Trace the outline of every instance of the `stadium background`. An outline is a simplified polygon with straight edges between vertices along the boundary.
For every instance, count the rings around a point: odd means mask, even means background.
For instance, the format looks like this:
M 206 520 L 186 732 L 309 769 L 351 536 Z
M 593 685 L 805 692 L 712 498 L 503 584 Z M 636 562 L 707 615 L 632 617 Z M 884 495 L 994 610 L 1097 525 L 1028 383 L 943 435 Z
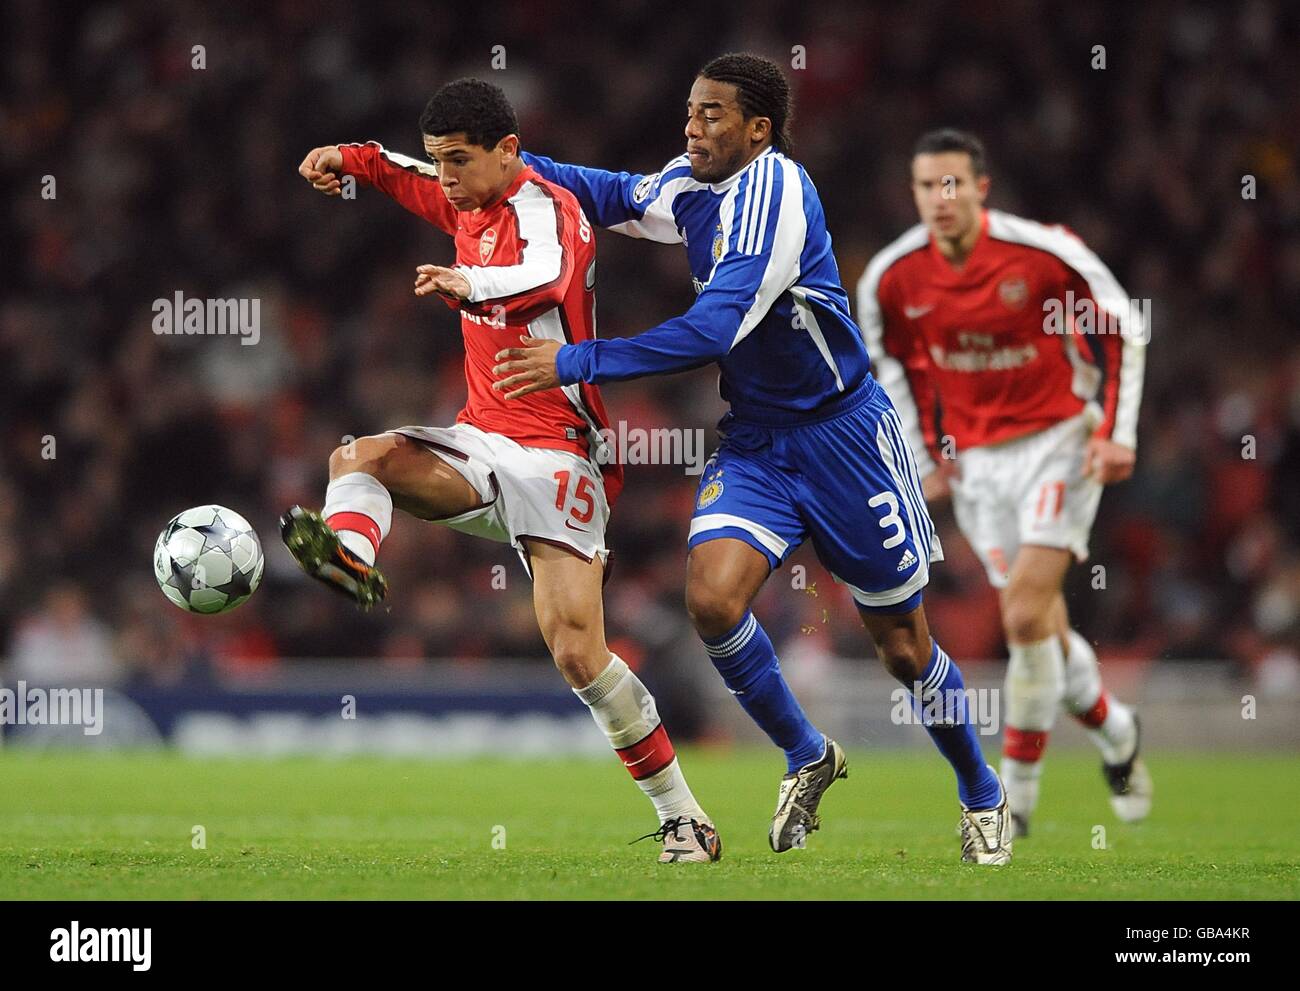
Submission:
M 674 17 L 660 3 L 417 6 L 403 3 L 58 4 L 6 2 L 0 121 L 5 243 L 0 315 L 0 676 L 118 687 L 165 733 L 186 709 L 226 705 L 236 721 L 263 711 L 337 713 L 339 692 L 365 690 L 393 711 L 526 713 L 536 707 L 586 720 L 551 667 L 532 615 L 529 584 L 511 550 L 399 517 L 383 554 L 392 610 L 362 616 L 297 573 L 274 526 L 284 506 L 321 504 L 329 452 L 345 438 L 404 423 L 450 423 L 464 398 L 459 327 L 449 310 L 410 294 L 415 265 L 450 258 L 450 241 L 376 193 L 362 190 L 355 202 L 325 201 L 295 171 L 313 145 L 369 139 L 418 155 L 417 115 L 438 84 L 468 73 L 498 82 L 516 103 L 525 147 L 567 161 L 650 173 L 681 150 L 684 100 L 696 68 L 723 50 L 756 50 L 790 65 L 793 45 L 806 46 L 806 68 L 793 70 L 795 151 L 822 195 L 844 283 L 851 294 L 868 257 L 916 220 L 906 181 L 911 142 L 933 125 L 969 127 L 987 142 L 994 182 L 990 205 L 1075 229 L 1153 313 L 1136 477 L 1106 493 L 1094 534 L 1093 561 L 1106 567 L 1104 590 L 1076 568 L 1068 602 L 1121 694 L 1167 709 L 1151 730 L 1164 743 L 1300 746 L 1300 720 L 1241 721 L 1239 697 L 1257 693 L 1295 714 L 1300 696 L 1300 323 L 1300 11 L 1285 2 L 1033 5 L 1029 3 L 745 4 L 698 3 Z M 615 572 L 606 592 L 610 641 L 649 681 L 677 738 L 721 739 L 751 731 L 692 636 L 682 603 L 684 540 L 696 482 L 678 466 L 633 466 L 612 523 Z M 882 677 L 849 601 L 805 549 L 796 556 L 816 594 L 775 575 L 756 606 L 798 690 L 872 746 L 896 743 Z M 180 509 L 210 501 L 236 508 L 259 530 L 269 563 L 261 591 L 229 617 L 191 617 L 167 605 L 152 581 L 149 555 L 160 527 Z M 599 233 L 598 321 L 602 337 L 635 333 L 688 307 L 693 293 L 681 250 Z M 993 594 L 946 508 L 936 511 L 947 556 L 926 594 L 932 626 L 979 683 L 998 684 L 1004 653 Z M 605 388 L 612 416 L 640 428 L 711 428 L 722 411 L 713 370 Z M 150 304 L 179 290 L 192 297 L 261 299 L 261 341 L 155 336 Z M 247 744 L 230 723 L 186 739 Z M 407 733 L 395 746 L 424 753 L 448 738 Z M 273 746 L 304 744 L 300 721 Z M 40 196 L 44 175 L 56 177 L 56 198 Z M 205 69 L 192 68 L 192 45 L 204 45 Z M 505 565 L 506 589 L 493 588 L 493 565 Z M 1242 198 L 1246 175 L 1256 179 L 1257 199 Z

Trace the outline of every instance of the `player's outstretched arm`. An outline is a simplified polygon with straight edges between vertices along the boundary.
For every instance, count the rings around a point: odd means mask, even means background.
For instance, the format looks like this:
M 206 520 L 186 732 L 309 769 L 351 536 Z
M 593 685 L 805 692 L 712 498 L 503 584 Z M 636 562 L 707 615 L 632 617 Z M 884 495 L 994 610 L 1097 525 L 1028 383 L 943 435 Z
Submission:
M 684 156 L 669 163 L 662 172 L 648 175 L 609 171 L 582 166 L 558 163 L 547 157 L 523 152 L 521 158 L 542 177 L 573 192 L 592 224 L 620 233 L 664 243 L 680 243 L 681 238 L 672 210 L 672 200 L 680 186 L 673 181 L 689 174 L 689 167 Z
M 596 384 L 686 371 L 721 359 L 755 328 L 778 298 L 793 282 L 797 248 L 790 259 L 769 251 L 754 255 L 737 251 L 723 257 L 709 283 L 688 312 L 632 337 L 603 340 L 593 339 L 562 347 L 557 343 L 524 338 L 523 347 L 499 351 L 494 372 L 502 377 L 492 386 L 510 399 L 543 389 L 583 382 Z
M 504 349 L 498 353 L 494 373 L 502 377 L 492 385 L 495 390 L 506 392 L 506 399 L 513 399 L 538 391 L 579 382 L 600 383 L 685 371 L 720 359 L 729 349 L 736 335 L 727 331 L 727 323 L 739 323 L 739 319 L 728 321 L 725 315 L 711 309 L 706 314 L 697 312 L 699 301 L 691 311 L 631 338 L 583 341 L 575 345 L 561 345 L 557 342 L 523 337 L 521 347 Z
M 736 224 L 729 243 L 692 307 L 686 313 L 630 338 L 587 340 L 571 345 L 542 347 L 528 342 L 525 347 L 505 349 L 498 354 L 494 372 L 501 377 L 492 387 L 514 398 L 542 389 L 583 382 L 596 384 L 688 370 L 721 359 L 749 335 L 797 278 L 807 222 L 798 194 L 785 210 L 787 174 L 792 183 L 797 177 L 792 168 L 776 173 L 764 199 L 768 214 L 755 220 L 751 229 L 763 232 L 760 238 L 742 241 L 740 226 Z
M 455 209 L 446 198 L 438 181 L 436 168 L 430 163 L 386 150 L 376 142 L 324 146 L 311 150 L 301 164 L 298 172 L 317 189 L 329 196 L 342 196 L 344 176 L 352 176 L 359 185 L 372 186 L 388 195 L 409 211 L 454 236 L 456 229 Z

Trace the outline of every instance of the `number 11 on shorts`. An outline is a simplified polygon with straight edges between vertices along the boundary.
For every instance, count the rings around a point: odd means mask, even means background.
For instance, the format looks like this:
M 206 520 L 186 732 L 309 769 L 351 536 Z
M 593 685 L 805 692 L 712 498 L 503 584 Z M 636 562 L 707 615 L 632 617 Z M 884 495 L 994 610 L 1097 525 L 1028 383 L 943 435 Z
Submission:
M 1043 484 L 1040 489 L 1035 512 L 1036 519 L 1041 522 L 1053 520 L 1060 516 L 1064 505 L 1065 484 L 1062 480 Z
M 573 503 L 569 512 L 575 521 L 586 524 L 594 517 L 595 501 L 592 492 L 592 481 L 587 475 L 581 475 L 573 492 Z M 553 476 L 558 484 L 556 508 L 564 512 L 569 491 L 571 471 L 558 471 Z M 585 508 L 580 511 L 579 504 L 584 504 Z

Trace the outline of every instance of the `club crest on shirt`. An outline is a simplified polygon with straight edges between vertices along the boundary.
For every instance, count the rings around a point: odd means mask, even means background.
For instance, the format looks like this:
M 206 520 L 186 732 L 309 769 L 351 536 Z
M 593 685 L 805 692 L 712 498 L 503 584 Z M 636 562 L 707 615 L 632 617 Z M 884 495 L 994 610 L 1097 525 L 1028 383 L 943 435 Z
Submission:
M 479 245 L 481 264 L 486 265 L 491 257 L 496 243 L 497 236 L 494 228 L 488 228 L 481 236 Z
M 710 505 L 720 497 L 724 488 L 723 483 L 719 480 L 715 478 L 709 481 L 701 488 L 697 503 L 697 508 L 702 509 Z
M 659 177 L 659 173 L 645 176 L 636 186 L 633 193 L 633 200 L 637 203 L 641 203 L 646 199 Z
M 725 243 L 721 222 L 719 222 L 715 231 L 715 235 L 712 246 L 712 257 L 715 264 L 720 260 L 723 254 Z
M 1020 277 L 1006 279 L 999 284 L 998 293 L 1001 300 L 1009 309 L 1016 310 L 1023 309 L 1028 299 L 1028 287 L 1024 278 Z

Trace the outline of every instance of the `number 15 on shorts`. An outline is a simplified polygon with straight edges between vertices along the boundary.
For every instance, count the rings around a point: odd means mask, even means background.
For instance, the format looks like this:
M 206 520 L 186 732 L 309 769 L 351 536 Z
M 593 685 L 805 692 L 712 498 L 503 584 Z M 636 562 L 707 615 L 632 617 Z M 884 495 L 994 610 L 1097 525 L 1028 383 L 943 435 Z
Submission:
M 586 524 L 592 520 L 595 510 L 594 487 L 591 478 L 585 475 L 579 475 L 576 485 L 570 494 L 571 471 L 558 471 L 553 476 L 558 485 L 555 507 L 562 512 L 569 506 L 569 514 L 576 522 Z

